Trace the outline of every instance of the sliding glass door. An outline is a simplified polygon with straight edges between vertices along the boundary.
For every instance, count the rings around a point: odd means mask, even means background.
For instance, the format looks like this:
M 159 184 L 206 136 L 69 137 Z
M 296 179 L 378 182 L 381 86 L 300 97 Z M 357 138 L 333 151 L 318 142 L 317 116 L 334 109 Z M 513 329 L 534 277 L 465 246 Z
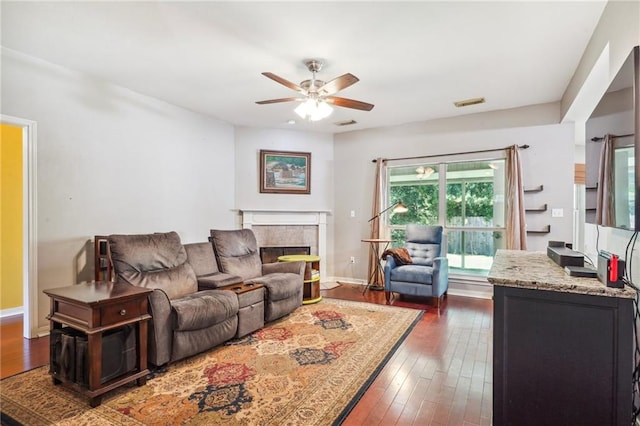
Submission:
M 408 208 L 408 213 L 391 215 L 388 221 L 394 245 L 398 247 L 404 246 L 405 240 L 404 231 L 406 224 L 413 223 L 432 225 L 441 224 L 445 229 L 447 253 L 451 273 L 486 276 L 492 264 L 494 254 L 497 249 L 504 247 L 505 225 L 505 161 L 501 158 L 496 159 L 452 162 L 433 164 L 423 164 L 407 166 L 388 166 L 389 202 L 402 201 Z

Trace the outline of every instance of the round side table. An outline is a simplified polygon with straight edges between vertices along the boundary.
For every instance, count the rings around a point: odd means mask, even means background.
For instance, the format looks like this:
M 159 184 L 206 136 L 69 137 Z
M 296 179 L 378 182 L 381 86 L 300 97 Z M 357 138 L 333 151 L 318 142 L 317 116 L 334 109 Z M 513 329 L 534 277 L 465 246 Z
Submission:
M 319 270 L 321 257 L 313 255 L 285 255 L 277 257 L 279 262 L 287 262 L 304 261 L 306 264 L 304 275 L 303 304 L 311 304 L 319 302 L 323 298 L 320 294 L 320 275 Z

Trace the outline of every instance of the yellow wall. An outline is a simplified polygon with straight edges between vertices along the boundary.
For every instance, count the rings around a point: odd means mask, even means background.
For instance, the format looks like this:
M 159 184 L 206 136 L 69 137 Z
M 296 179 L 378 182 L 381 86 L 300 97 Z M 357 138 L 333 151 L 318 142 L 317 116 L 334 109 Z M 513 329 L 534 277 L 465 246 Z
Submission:
M 23 197 L 22 175 L 23 171 L 22 156 L 22 129 L 18 127 L 0 124 L 0 187 L 1 191 L 0 204 L 0 309 L 16 308 L 22 306 L 23 280 L 22 270 L 23 264 L 23 217 L 22 213 Z

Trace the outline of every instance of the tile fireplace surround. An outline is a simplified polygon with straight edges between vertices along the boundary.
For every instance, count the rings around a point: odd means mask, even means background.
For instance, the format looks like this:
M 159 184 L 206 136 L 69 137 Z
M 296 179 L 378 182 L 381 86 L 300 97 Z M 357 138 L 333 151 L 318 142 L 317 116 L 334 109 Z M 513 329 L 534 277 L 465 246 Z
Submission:
M 329 211 L 274 210 L 247 210 L 241 209 L 242 228 L 253 230 L 259 246 L 309 246 L 312 254 L 320 256 L 323 261 L 320 262 L 320 276 L 326 278 L 326 246 L 327 218 Z

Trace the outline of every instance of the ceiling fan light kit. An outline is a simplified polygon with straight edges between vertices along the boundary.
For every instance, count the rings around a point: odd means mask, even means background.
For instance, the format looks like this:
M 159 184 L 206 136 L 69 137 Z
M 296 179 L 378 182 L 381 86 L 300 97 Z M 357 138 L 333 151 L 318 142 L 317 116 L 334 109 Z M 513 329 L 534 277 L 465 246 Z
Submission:
M 333 108 L 332 108 L 325 102 L 320 100 L 309 98 L 293 110 L 302 118 L 311 121 L 318 121 L 327 117 L 333 112 Z
M 416 174 L 418 179 L 423 179 L 427 178 L 432 175 L 435 171 L 432 167 L 428 167 L 420 166 L 416 168 Z
M 301 82 L 299 86 L 270 72 L 262 72 L 263 75 L 303 95 L 302 99 L 296 97 L 273 99 L 255 102 L 259 105 L 295 101 L 303 101 L 294 111 L 302 118 L 311 121 L 317 121 L 325 118 L 332 114 L 333 109 L 329 104 L 342 107 L 366 111 L 369 111 L 375 106 L 365 102 L 333 96 L 332 95 L 354 84 L 360 80 L 349 72 L 328 82 L 316 79 L 316 73 L 322 69 L 323 63 L 318 60 L 309 60 L 304 63 L 312 74 L 312 78 Z

